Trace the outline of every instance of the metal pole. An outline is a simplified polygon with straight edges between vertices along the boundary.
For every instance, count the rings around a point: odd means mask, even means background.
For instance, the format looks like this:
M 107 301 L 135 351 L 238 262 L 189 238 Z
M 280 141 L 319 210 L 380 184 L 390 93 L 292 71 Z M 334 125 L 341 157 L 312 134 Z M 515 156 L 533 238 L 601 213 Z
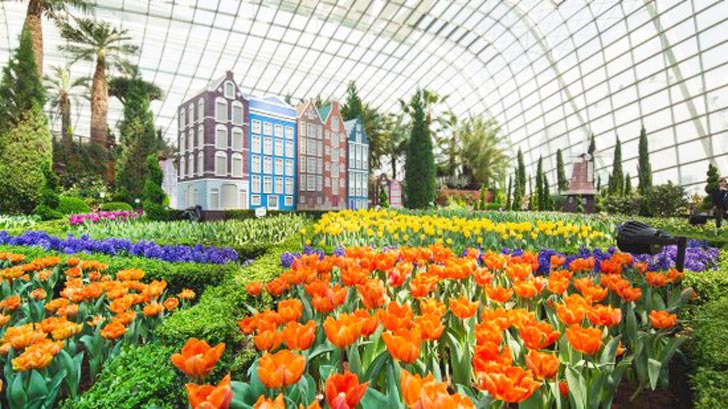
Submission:
M 683 272 L 684 268 L 686 251 L 687 243 L 687 237 L 677 237 L 677 251 L 676 268 L 679 272 Z

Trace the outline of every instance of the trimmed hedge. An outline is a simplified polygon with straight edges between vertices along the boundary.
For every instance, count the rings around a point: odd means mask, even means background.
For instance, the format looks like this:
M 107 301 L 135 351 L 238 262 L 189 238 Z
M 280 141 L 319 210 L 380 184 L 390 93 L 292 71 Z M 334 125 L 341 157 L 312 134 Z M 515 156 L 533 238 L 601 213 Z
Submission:
M 696 409 L 705 409 L 728 408 L 728 403 L 728 372 L 724 370 L 719 371 L 709 368 L 700 367 L 691 378 L 691 382 L 695 395 L 693 398 L 693 407 Z
M 91 210 L 84 200 L 76 197 L 66 196 L 60 196 L 57 211 L 65 215 L 89 213 Z
M 217 264 L 185 263 L 171 263 L 153 259 L 135 257 L 111 256 L 95 253 L 80 253 L 72 255 L 68 255 L 52 251 L 47 251 L 40 247 L 12 246 L 0 246 L 0 252 L 9 252 L 23 254 L 30 258 L 35 258 L 50 255 L 55 255 L 66 258 L 73 257 L 92 259 L 109 265 L 108 272 L 113 273 L 123 269 L 138 268 L 145 271 L 144 281 L 164 279 L 167 283 L 167 288 L 170 293 L 176 294 L 185 288 L 189 288 L 196 292 L 198 297 L 202 294 L 206 287 L 219 285 L 227 279 L 239 274 L 241 267 L 238 263 Z
M 728 326 L 725 325 L 728 320 L 728 296 L 725 296 L 718 300 L 710 302 L 704 305 L 695 312 L 693 319 L 694 324 L 693 329 L 693 337 L 691 341 L 691 354 L 695 363 L 699 366 L 709 366 L 718 370 L 728 370 L 728 355 L 725 350 L 725 343 L 728 338 Z
M 100 204 L 100 210 L 105 211 L 131 211 L 135 209 L 129 204 L 125 202 L 108 202 Z
M 126 346 L 116 358 L 106 364 L 93 386 L 74 401 L 67 400 L 62 407 L 66 409 L 104 409 L 171 408 L 181 408 L 186 407 L 186 396 L 183 377 L 179 373 L 170 363 L 169 358 L 173 353 L 178 352 L 176 347 L 153 343 L 140 346 Z

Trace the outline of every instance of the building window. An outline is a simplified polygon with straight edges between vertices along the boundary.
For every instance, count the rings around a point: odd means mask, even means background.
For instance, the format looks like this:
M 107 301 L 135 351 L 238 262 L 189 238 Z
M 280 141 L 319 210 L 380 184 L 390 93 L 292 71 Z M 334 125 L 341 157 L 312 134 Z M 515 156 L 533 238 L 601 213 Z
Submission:
M 310 173 L 314 173 L 316 172 L 315 159 L 316 158 L 308 157 L 306 158 L 307 164 L 307 171 Z
M 291 159 L 286 159 L 285 162 L 285 175 L 288 176 L 293 176 L 294 172 L 294 161 Z
M 251 139 L 251 151 L 255 153 L 261 153 L 261 137 L 256 135 L 253 135 Z
M 315 191 L 316 182 L 316 178 L 315 175 L 308 174 L 306 183 L 307 187 L 307 191 Z
M 188 126 L 193 123 L 194 119 L 194 106 L 193 104 L 189 104 L 187 110 L 187 124 Z
M 251 178 L 251 192 L 254 193 L 260 193 L 261 189 L 261 177 L 258 175 L 252 175 Z
M 252 155 L 251 163 L 252 171 L 252 172 L 259 173 L 261 172 L 261 156 L 259 155 Z
M 325 148 L 325 155 L 330 155 L 331 153 L 331 149 L 329 145 L 326 145 Z
M 252 120 L 251 122 L 252 132 L 258 134 L 262 133 L 261 132 L 261 121 L 259 120 Z
M 285 194 L 289 195 L 292 194 L 293 194 L 294 188 L 294 180 L 292 177 L 288 177 L 286 178 L 285 179 Z
M 306 125 L 308 137 L 313 138 L 317 137 L 316 136 L 316 129 L 314 124 L 310 124 L 310 123 Z
M 301 173 L 305 173 L 306 171 L 306 160 L 303 159 L 305 158 L 301 158 L 299 161 L 300 165 L 300 169 L 299 172 Z
M 275 158 L 275 174 L 278 175 L 283 175 L 284 171 L 283 160 L 282 158 Z
M 326 172 L 330 172 L 331 168 L 331 166 L 330 162 L 327 161 L 325 164 L 325 170 Z
M 252 195 L 251 198 L 251 206 L 260 206 L 261 204 L 261 196 L 259 195 Z
M 285 196 L 285 206 L 289 207 L 292 206 L 293 206 L 293 197 L 291 196 Z
M 306 189 L 306 179 L 305 175 L 300 175 L 299 178 L 299 187 L 300 191 L 305 191 Z
M 204 125 L 199 125 L 197 128 L 197 145 L 199 149 L 203 149 L 204 148 L 205 140 L 204 135 Z
M 281 177 L 276 177 L 275 180 L 274 190 L 276 194 L 282 194 L 283 192 L 284 187 L 283 178 Z
M 340 143 L 345 143 L 346 141 L 346 134 L 347 133 L 343 132 L 342 133 L 341 132 L 339 136 L 340 140 Z
M 187 149 L 188 151 L 192 151 L 194 148 L 194 131 L 193 129 L 189 129 L 187 133 Z
M 233 104 L 233 109 L 232 120 L 234 124 L 239 125 L 243 125 L 243 108 L 241 104 L 239 102 L 235 101 Z
M 339 186 L 342 188 L 346 187 L 345 186 L 345 180 L 343 177 L 339 179 Z
M 333 130 L 338 131 L 339 129 L 339 121 L 338 117 L 334 116 L 332 119 L 331 123 L 332 127 Z
M 320 157 L 321 156 L 323 155 L 323 143 L 322 141 L 318 141 L 317 144 L 317 148 L 316 155 Z
M 227 154 L 223 152 L 216 152 L 215 157 L 215 172 L 216 176 L 226 176 L 228 171 L 227 166 Z
M 204 107 L 205 106 L 204 101 L 201 97 L 198 101 L 197 114 L 198 119 L 201 121 L 203 120 L 205 116 Z
M 289 140 L 288 140 L 286 141 L 285 142 L 285 156 L 289 157 L 293 157 L 294 155 L 294 146 L 293 141 Z
M 221 122 L 227 122 L 228 119 L 227 114 L 227 103 L 225 100 L 219 99 L 216 102 L 216 121 Z
M 272 124 L 268 122 L 264 122 L 263 125 L 263 134 L 266 135 L 272 135 Z
M 362 168 L 362 163 L 363 151 L 361 146 L 357 146 L 356 149 L 356 167 L 358 168 Z
M 294 128 L 291 126 L 286 126 L 285 129 L 285 137 L 288 139 L 293 139 L 294 137 Z
M 331 154 L 333 162 L 338 162 L 339 158 L 339 150 L 338 148 L 333 148 L 332 150 L 332 154 Z
M 270 176 L 264 176 L 263 179 L 263 193 L 272 193 L 272 177 Z
M 264 157 L 263 160 L 263 165 L 264 163 L 263 169 L 263 173 L 270 174 L 274 173 L 273 172 L 272 167 L 272 158 L 270 157 Z
M 304 123 L 302 122 L 298 124 L 298 129 L 299 137 L 305 137 L 306 135 L 306 126 L 308 126 Z
M 186 173 L 186 159 L 183 157 L 180 158 L 179 173 L 179 178 L 181 179 L 185 179 Z
M 349 196 L 354 196 L 355 194 L 355 185 L 354 187 L 355 181 L 353 173 L 352 176 L 350 179 L 348 190 L 349 192 Z
M 248 197 L 247 192 L 246 190 L 239 190 L 239 194 L 240 206 L 241 209 L 246 209 L 248 208 L 247 197 Z
M 307 154 L 312 156 L 316 155 L 315 148 L 316 150 L 316 141 L 312 139 L 308 139 L 307 142 Z
M 324 181 L 324 186 L 328 188 L 329 187 L 331 186 L 330 179 L 329 177 L 326 177 Z
M 274 127 L 274 136 L 278 137 L 283 138 L 283 126 L 279 124 L 276 124 Z
M 299 141 L 300 146 L 299 148 L 299 152 L 301 155 L 305 155 L 306 153 L 306 138 L 300 138 Z
M 333 180 L 332 190 L 332 194 L 337 195 L 339 194 L 339 187 L 337 183 L 337 179 L 335 176 Z
M 228 81 L 226 82 L 225 83 L 225 97 L 230 99 L 234 98 L 234 85 L 232 82 Z
M 273 209 L 278 209 L 278 196 L 272 195 L 270 197 L 269 195 L 267 199 L 268 201 L 268 208 Z
M 186 112 L 184 108 L 181 108 L 179 112 L 179 131 L 181 131 L 184 129 L 185 123 L 185 112 Z
M 194 163 L 195 163 L 193 154 L 190 153 L 188 156 L 187 165 L 188 163 L 188 169 L 187 171 L 188 177 L 193 177 L 194 175 Z
M 274 143 L 275 145 L 275 155 L 278 156 L 283 156 L 284 154 L 283 141 L 279 139 L 276 139 Z
M 267 155 L 272 155 L 273 153 L 272 142 L 272 138 L 268 137 L 264 137 L 266 138 L 263 138 L 263 153 Z
M 238 128 L 233 128 L 232 143 L 232 149 L 236 151 L 241 151 L 243 148 L 243 133 L 242 129 Z
M 322 138 L 322 129 L 323 129 L 322 125 L 318 125 L 317 128 L 317 138 L 320 139 Z
M 232 159 L 232 176 L 235 177 L 242 177 L 243 175 L 243 159 L 241 154 L 233 154 Z
M 368 151 L 368 145 L 367 147 L 366 145 L 362 147 L 362 169 L 368 169 L 368 158 L 369 160 Z
M 355 150 L 355 146 L 350 144 L 349 147 L 349 166 L 350 168 L 354 168 L 355 166 L 355 160 L 354 156 Z
M 216 149 L 228 149 L 228 141 L 227 128 L 224 126 L 216 126 L 216 136 L 215 143 Z
M 186 149 L 185 148 L 186 142 L 186 138 L 184 133 L 181 133 L 179 137 L 179 151 L 180 153 L 184 153 Z
M 323 189 L 323 177 L 320 175 L 319 174 L 316 178 L 316 191 L 321 192 Z
M 218 210 L 219 208 L 219 189 L 211 189 L 210 194 L 210 199 L 209 197 L 210 203 L 210 210 Z
M 323 173 L 323 162 L 321 158 L 317 158 L 319 159 L 316 159 L 317 165 L 317 171 L 319 174 Z
M 202 152 L 198 152 L 197 159 L 197 174 L 200 176 L 204 176 L 204 153 Z

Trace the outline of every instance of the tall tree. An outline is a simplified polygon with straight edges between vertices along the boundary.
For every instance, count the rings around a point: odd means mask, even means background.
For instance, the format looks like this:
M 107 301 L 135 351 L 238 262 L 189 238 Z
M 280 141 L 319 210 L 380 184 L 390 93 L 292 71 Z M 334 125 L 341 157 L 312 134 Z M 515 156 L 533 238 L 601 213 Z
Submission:
M 720 179 L 718 168 L 711 163 L 709 163 L 707 174 L 706 172 L 707 177 L 706 181 L 705 192 L 708 194 L 707 201 L 708 202 L 712 203 L 713 197 L 720 187 L 719 183 Z
M 625 176 L 624 182 L 623 193 L 625 196 L 630 195 L 632 192 L 632 188 L 631 179 L 629 174 L 628 172 Z
M 512 176 L 509 175 L 508 180 L 508 184 L 506 200 L 506 209 L 509 210 L 512 208 L 512 204 L 511 200 L 512 196 L 513 184 Z
M 540 156 L 537 164 L 536 183 L 536 191 L 537 197 L 536 206 L 539 211 L 543 211 L 545 206 L 544 205 L 544 178 L 543 169 L 542 156 Z
M 91 113 L 90 136 L 92 142 L 106 148 L 108 144 L 108 93 L 107 74 L 110 66 L 128 64 L 124 58 L 135 55 L 138 51 L 138 47 L 127 42 L 131 39 L 126 29 L 118 29 L 105 22 L 87 18 L 77 18 L 74 25 L 64 22 L 59 23 L 61 36 L 69 42 L 59 47 L 60 50 L 67 53 L 77 60 L 91 61 L 96 64 L 91 86 Z
M 525 195 L 526 189 L 526 181 L 525 166 L 521 149 L 519 147 L 517 155 L 517 167 L 515 173 L 514 183 L 513 206 L 513 210 L 521 210 L 522 206 L 522 202 Z
M 167 210 L 164 204 L 166 195 L 162 188 L 163 176 L 163 172 L 158 161 L 157 155 L 152 153 L 147 157 L 146 161 L 147 175 L 142 194 L 144 198 L 143 206 L 146 217 L 152 220 L 167 220 Z
M 411 131 L 410 132 L 411 125 L 405 122 L 404 113 L 401 113 L 395 116 L 389 116 L 387 120 L 387 129 L 383 137 L 383 147 L 382 151 L 384 156 L 388 157 L 392 172 L 392 178 L 396 180 L 398 172 L 398 168 L 397 164 L 401 158 L 406 155 Z M 373 150 L 370 139 L 370 151 Z M 375 168 L 370 166 L 370 170 Z
M 534 210 L 534 198 L 533 183 L 533 179 L 530 174 L 527 176 L 528 186 L 528 210 Z
M 649 156 L 648 141 L 645 128 L 643 124 L 640 131 L 639 148 L 638 171 L 638 191 L 640 195 L 645 195 L 652 185 L 652 174 Z
M 10 58 L 7 65 L 3 69 L 3 76 L 0 85 L 0 133 L 8 131 L 19 124 L 24 119 L 26 114 L 36 106 L 43 107 L 46 100 L 45 92 L 39 77 L 35 75 L 36 71 L 32 42 L 29 30 L 23 29 L 21 33 L 19 45 Z
M 347 98 L 345 103 L 341 109 L 341 114 L 344 120 L 349 120 L 359 118 L 363 116 L 364 107 L 362 101 L 358 95 L 357 89 L 355 81 L 350 81 L 347 87 Z
M 455 137 L 461 144 L 455 158 L 455 165 L 462 163 L 467 170 L 465 174 L 471 179 L 470 185 L 484 185 L 489 188 L 494 181 L 504 181 L 509 158 L 506 152 L 507 148 L 505 137 L 500 134 L 500 128 L 494 119 L 484 120 L 481 116 L 462 123 L 454 133 Z M 503 182 L 501 188 L 505 187 Z
M 623 193 L 624 181 L 622 166 L 621 143 L 618 137 L 617 137 L 615 146 L 614 150 L 614 154 L 612 170 L 609 181 L 609 186 L 608 191 L 610 195 L 615 195 L 619 196 Z
M 124 116 L 119 125 L 119 129 L 123 143 L 121 147 L 121 152 L 117 161 L 115 187 L 117 198 L 131 203 L 136 199 L 141 199 L 143 195 L 143 185 L 140 181 L 146 180 L 149 169 L 147 159 L 151 155 L 156 155 L 158 146 L 157 135 L 155 130 L 153 117 L 149 107 L 149 101 L 143 81 L 139 80 L 131 83 L 127 97 L 127 102 L 124 108 Z
M 131 82 L 140 81 L 145 88 L 150 101 L 160 100 L 164 97 L 164 93 L 159 86 L 152 82 L 145 81 L 141 79 L 141 74 L 137 65 L 125 64 L 121 68 L 121 75 L 112 77 L 109 81 L 108 86 L 108 95 L 117 98 L 122 104 L 126 105 L 127 96 Z
M 590 143 L 587 151 L 593 161 L 594 159 L 594 155 L 596 151 L 595 137 L 593 133 L 592 132 L 590 139 Z
M 388 135 L 386 131 L 387 122 L 387 118 L 380 113 L 377 109 L 367 103 L 363 108 L 361 115 L 362 125 L 369 141 L 369 169 L 378 169 L 381 165 L 381 159 L 385 152 L 386 140 Z
M 43 78 L 43 63 L 44 59 L 43 42 L 42 17 L 44 16 L 57 21 L 60 19 L 66 18 L 65 13 L 70 7 L 74 7 L 84 12 L 90 8 L 88 1 L 78 0 L 29 0 L 24 26 L 30 32 L 35 62 L 36 60 L 36 70 L 38 74 L 38 78 Z
M 565 168 L 561 149 L 557 149 L 557 153 L 556 157 L 557 163 L 557 182 L 558 190 L 562 192 L 568 190 L 568 181 L 565 174 Z
M 75 90 L 81 88 L 88 88 L 88 84 L 89 78 L 85 77 L 77 78 L 73 80 L 71 78 L 70 66 L 51 66 L 51 75 L 45 76 L 45 89 L 48 94 L 50 107 L 61 116 L 61 140 L 64 148 L 70 145 L 72 136 L 71 125 L 71 113 L 72 103 L 77 103 L 80 96 Z
M 435 200 L 435 165 L 432 140 L 426 120 L 425 105 L 425 91 L 418 89 L 410 102 L 412 122 L 411 136 L 407 151 L 405 167 L 405 187 L 407 195 L 407 204 L 409 208 L 428 208 Z
M 543 204 L 543 210 L 547 211 L 552 210 L 552 202 L 549 189 L 549 183 L 546 175 L 544 174 L 542 178 L 542 185 L 543 183 L 542 190 L 543 197 L 541 200 Z

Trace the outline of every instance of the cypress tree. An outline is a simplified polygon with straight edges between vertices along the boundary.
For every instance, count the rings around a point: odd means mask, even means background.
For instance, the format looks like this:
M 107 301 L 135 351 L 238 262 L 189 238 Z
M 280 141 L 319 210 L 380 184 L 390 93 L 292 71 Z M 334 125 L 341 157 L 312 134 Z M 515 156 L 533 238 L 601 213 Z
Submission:
M 588 153 L 592 159 L 593 161 L 594 159 L 594 154 L 596 150 L 595 137 L 593 133 L 591 134 L 590 143 L 588 149 Z
M 537 166 L 536 181 L 537 200 L 536 204 L 539 211 L 544 210 L 544 179 L 542 158 L 540 155 Z
M 143 83 L 140 79 L 130 84 L 126 103 L 124 107 L 124 116 L 119 127 L 123 142 L 120 154 L 116 164 L 116 175 L 115 188 L 117 200 L 133 203 L 135 199 L 142 199 L 144 185 L 139 181 L 145 181 L 149 170 L 147 158 L 151 153 L 156 155 L 157 147 L 157 140 L 152 113 L 149 109 L 149 98 Z
M 510 175 L 508 178 L 508 184 L 506 200 L 506 204 L 505 208 L 507 209 L 511 209 L 512 205 L 511 199 L 513 184 L 512 178 Z
M 144 210 L 147 217 L 152 220 L 163 220 L 167 219 L 167 212 L 164 204 L 166 196 L 162 188 L 163 177 L 163 173 L 158 161 L 156 154 L 149 154 L 146 160 L 147 176 L 144 184 L 143 193 L 144 200 L 143 205 Z
M 598 194 L 601 190 L 601 177 L 599 174 L 597 177 L 596 191 Z
M 3 69 L 2 81 L 0 83 L 0 133 L 8 131 L 19 124 L 35 106 L 43 107 L 46 99 L 45 90 L 39 77 L 34 57 L 30 32 L 24 28 L 21 33 L 19 45 Z
M 514 187 L 513 200 L 512 204 L 513 210 L 521 210 L 522 202 L 526 192 L 526 181 L 525 166 L 522 152 L 519 147 L 517 155 L 517 166 L 515 174 L 514 183 Z
M 639 194 L 644 196 L 652 185 L 652 181 L 651 166 L 649 158 L 648 140 L 647 139 L 646 131 L 643 124 L 641 129 L 639 143 L 638 177 L 639 180 L 638 189 Z
M 568 181 L 565 175 L 564 163 L 562 155 L 561 149 L 557 149 L 557 153 L 556 157 L 557 163 L 557 185 L 558 191 L 566 191 L 568 188 Z
M 347 99 L 341 110 L 341 114 L 344 120 L 349 120 L 359 118 L 363 118 L 362 111 L 363 113 L 363 105 L 361 100 L 358 94 L 355 82 L 351 80 L 347 87 Z
M 625 196 L 630 195 L 632 191 L 631 179 L 628 173 L 625 176 L 625 182 L 623 191 Z
M 408 145 L 405 166 L 405 188 L 407 195 L 409 208 L 420 209 L 430 207 L 435 199 L 436 170 L 433 149 L 433 144 L 428 126 L 426 122 L 422 89 L 416 91 L 411 104 L 412 109 L 412 125 L 410 141 Z
M 528 191 L 529 195 L 528 204 L 528 209 L 533 211 L 534 207 L 534 196 L 532 178 L 529 174 L 528 177 Z
M 552 210 L 552 204 L 549 189 L 549 185 L 548 180 L 546 175 L 544 174 L 542 179 L 543 183 L 542 194 L 543 192 L 543 199 L 542 199 L 544 206 L 543 210 Z
M 720 187 L 719 185 L 720 179 L 717 167 L 716 167 L 710 162 L 707 173 L 706 172 L 707 177 L 705 191 L 708 195 L 707 202 L 712 203 L 713 197 Z
M 520 189 L 522 194 L 525 194 L 526 190 L 526 185 L 527 181 L 526 174 L 526 170 L 522 152 L 519 147 L 517 158 L 518 166 L 518 177 Z
M 624 183 L 624 179 L 622 167 L 621 143 L 618 137 L 617 137 L 615 146 L 612 173 L 609 180 L 609 189 L 608 191 L 610 195 L 614 195 L 621 196 L 623 192 Z

